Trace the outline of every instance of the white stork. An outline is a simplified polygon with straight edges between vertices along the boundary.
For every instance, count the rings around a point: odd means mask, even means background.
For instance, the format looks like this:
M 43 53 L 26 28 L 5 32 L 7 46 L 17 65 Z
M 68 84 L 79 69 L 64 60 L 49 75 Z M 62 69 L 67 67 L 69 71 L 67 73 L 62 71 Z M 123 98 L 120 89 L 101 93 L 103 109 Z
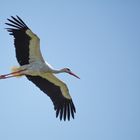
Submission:
M 37 36 L 37 35 L 33 33 L 23 21 L 20 17 L 16 16 L 16 17 L 11 16 L 11 19 L 6 19 L 10 22 L 8 23 L 4 23 L 9 26 L 10 26 L 10 28 L 6 28 L 9 33 L 14 36 L 14 44 L 16 53 L 16 57 L 18 62 L 20 65 L 19 67 L 14 67 L 12 73 L 7 74 L 3 75 L 0 75 L 0 79 L 4 79 L 13 77 L 22 76 L 22 75 L 26 76 L 28 80 L 32 81 L 37 87 L 50 97 L 54 105 L 54 108 L 56 112 L 56 117 L 58 117 L 58 115 L 61 121 L 63 117 L 64 122 L 66 119 L 70 120 L 70 115 L 74 120 L 74 113 L 76 113 L 76 110 L 71 97 L 69 93 L 69 91 L 65 83 L 57 78 L 54 74 L 61 73 L 67 73 L 76 77 L 80 79 L 78 76 L 73 73 L 70 69 L 66 68 L 61 69 L 59 70 L 55 69 L 45 62 L 40 51 L 40 40 Z

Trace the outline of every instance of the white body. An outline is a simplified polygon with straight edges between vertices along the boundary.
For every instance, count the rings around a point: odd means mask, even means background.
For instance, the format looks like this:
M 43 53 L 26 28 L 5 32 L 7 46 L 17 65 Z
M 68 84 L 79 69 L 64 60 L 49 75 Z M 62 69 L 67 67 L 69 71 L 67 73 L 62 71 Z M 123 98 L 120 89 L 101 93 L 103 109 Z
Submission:
M 24 70 L 26 71 L 21 71 L 21 74 L 29 75 L 36 76 L 41 76 L 42 74 L 51 72 L 52 70 L 50 67 L 45 64 L 45 62 L 40 61 L 37 61 L 33 62 L 29 64 L 21 66 L 20 66 L 19 70 Z

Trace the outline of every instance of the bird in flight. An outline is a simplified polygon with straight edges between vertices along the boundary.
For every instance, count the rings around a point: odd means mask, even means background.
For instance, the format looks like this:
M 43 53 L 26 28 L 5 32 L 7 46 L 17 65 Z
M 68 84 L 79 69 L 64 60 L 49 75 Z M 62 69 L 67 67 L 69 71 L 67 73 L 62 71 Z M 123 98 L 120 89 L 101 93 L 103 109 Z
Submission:
M 74 116 L 76 112 L 76 110 L 68 89 L 67 85 L 62 81 L 55 76 L 54 74 L 63 73 L 67 73 L 76 77 L 80 79 L 77 75 L 72 72 L 69 68 L 64 68 L 59 70 L 54 68 L 43 59 L 40 49 L 40 40 L 37 35 L 33 33 L 30 29 L 19 16 L 14 17 L 12 16 L 11 15 L 11 19 L 7 19 L 9 23 L 4 23 L 10 27 L 6 28 L 10 35 L 14 36 L 14 43 L 16 55 L 17 60 L 20 66 L 16 67 L 13 67 L 12 72 L 8 74 L 0 75 L 0 79 L 4 79 L 21 76 L 26 76 L 28 80 L 29 80 L 35 84 L 39 89 L 49 96 L 52 101 L 54 106 L 54 110 L 56 111 L 56 117 L 59 117 L 61 121 L 62 120 L 70 120 L 71 116 L 74 120 Z

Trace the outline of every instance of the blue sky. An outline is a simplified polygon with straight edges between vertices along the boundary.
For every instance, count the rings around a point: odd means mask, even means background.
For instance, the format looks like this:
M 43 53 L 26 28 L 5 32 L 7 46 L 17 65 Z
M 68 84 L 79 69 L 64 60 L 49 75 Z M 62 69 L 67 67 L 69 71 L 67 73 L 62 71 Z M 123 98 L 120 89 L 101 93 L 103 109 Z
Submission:
M 47 139 L 52 140 L 56 139 L 67 140 L 77 139 L 82 140 L 139 140 L 140 138 L 140 90 L 140 38 L 140 2 L 133 0 L 100 0 L 96 1 L 92 0 L 50 0 L 38 0 L 22 1 L 14 0 L 10 1 L 6 0 L 1 2 L 0 7 L 0 34 L 1 38 L 0 45 L 1 49 L 0 56 L 0 74 L 10 73 L 10 68 L 14 65 L 18 65 L 15 56 L 12 37 L 8 35 L 4 24 L 11 15 L 19 15 L 25 22 L 41 39 L 41 50 L 44 57 L 50 64 L 56 68 L 68 67 L 81 77 L 81 81 L 75 78 L 65 74 L 60 74 L 59 77 L 67 83 L 75 104 L 77 111 L 75 119 L 68 122 L 58 121 L 60 120 L 55 118 L 55 113 L 53 109 L 53 105 L 49 98 L 25 78 L 16 78 L 0 81 L 1 92 L 0 95 L 0 139 L 7 140 L 39 140 L 37 139 L 45 140 Z

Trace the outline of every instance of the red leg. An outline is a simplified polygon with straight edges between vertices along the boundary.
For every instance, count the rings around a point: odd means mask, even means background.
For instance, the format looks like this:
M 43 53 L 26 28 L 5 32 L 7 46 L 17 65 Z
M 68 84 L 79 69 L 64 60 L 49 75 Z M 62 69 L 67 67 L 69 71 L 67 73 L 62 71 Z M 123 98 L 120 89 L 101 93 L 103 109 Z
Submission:
M 0 79 L 3 79 L 10 78 L 18 76 L 20 76 L 24 75 L 19 73 L 26 70 L 19 70 L 21 71 L 13 72 L 8 74 L 0 75 Z M 17 74 L 17 75 L 16 76 L 16 74 Z

